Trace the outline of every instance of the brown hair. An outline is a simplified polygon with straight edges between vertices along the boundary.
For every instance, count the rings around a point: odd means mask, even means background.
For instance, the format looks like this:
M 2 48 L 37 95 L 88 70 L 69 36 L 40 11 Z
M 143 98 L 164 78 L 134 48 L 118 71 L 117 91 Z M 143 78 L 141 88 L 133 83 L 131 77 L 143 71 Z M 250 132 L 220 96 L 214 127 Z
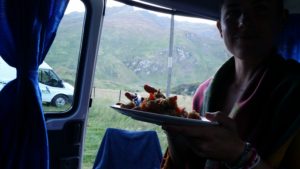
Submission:
M 284 8 L 284 0 L 277 0 L 278 4 L 278 6 L 279 12 L 283 12 Z M 221 11 L 225 0 L 220 0 L 219 7 L 219 13 L 221 16 Z

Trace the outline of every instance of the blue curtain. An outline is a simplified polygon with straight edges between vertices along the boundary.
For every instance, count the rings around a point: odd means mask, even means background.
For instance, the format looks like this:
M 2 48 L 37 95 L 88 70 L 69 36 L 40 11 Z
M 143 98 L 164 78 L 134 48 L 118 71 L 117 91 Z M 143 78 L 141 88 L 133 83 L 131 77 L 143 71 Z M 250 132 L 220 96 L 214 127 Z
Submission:
M 300 62 L 300 14 L 291 14 L 288 19 L 287 24 L 282 34 L 281 41 L 280 39 L 279 52 L 287 59 L 293 59 L 299 62 Z
M 0 0 L 0 55 L 7 63 L 17 69 L 17 78 L 6 85 L 0 93 L 0 169 L 18 169 L 22 168 L 35 169 L 44 169 L 49 168 L 49 158 L 48 145 L 45 121 L 42 108 L 41 95 L 38 83 L 38 66 L 41 64 L 53 41 L 59 24 L 62 18 L 69 0 Z

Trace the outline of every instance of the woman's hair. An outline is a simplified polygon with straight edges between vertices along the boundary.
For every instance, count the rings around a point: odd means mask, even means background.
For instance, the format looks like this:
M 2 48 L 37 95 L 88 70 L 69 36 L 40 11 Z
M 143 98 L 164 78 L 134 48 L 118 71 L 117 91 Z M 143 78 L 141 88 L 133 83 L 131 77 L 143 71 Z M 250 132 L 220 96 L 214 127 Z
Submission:
M 276 0 L 278 3 L 278 8 L 281 13 L 284 9 L 284 0 Z M 219 7 L 219 11 L 221 11 L 225 0 L 220 0 Z M 221 12 L 220 13 L 221 15 Z

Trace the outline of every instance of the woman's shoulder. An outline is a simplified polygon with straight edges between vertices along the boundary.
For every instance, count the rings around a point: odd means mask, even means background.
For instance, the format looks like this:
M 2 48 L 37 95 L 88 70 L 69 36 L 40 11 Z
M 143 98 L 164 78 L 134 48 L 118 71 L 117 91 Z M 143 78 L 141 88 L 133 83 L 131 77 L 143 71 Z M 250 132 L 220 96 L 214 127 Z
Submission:
M 287 83 L 293 82 L 294 84 L 299 82 L 300 80 L 300 64 L 298 61 L 291 59 L 284 59 L 281 57 L 277 57 L 277 59 L 271 65 L 271 69 L 275 78 L 279 78 L 282 79 L 283 82 L 289 82 Z
M 198 112 L 200 111 L 200 107 L 202 104 L 204 100 L 204 95 L 212 80 L 212 78 L 210 78 L 201 83 L 200 84 L 197 89 L 193 97 L 193 110 L 196 110 Z
M 270 69 L 268 78 L 266 79 L 269 89 L 272 90 L 272 93 L 275 94 L 280 97 L 290 98 L 290 96 L 297 97 L 295 96 L 300 97 L 299 95 L 300 87 L 300 64 L 294 60 L 289 59 L 287 60 L 281 59 L 280 61 L 272 65 L 271 70 Z
M 194 95 L 194 97 L 198 97 L 203 95 L 204 94 L 206 90 L 209 86 L 212 80 L 212 78 L 210 78 L 201 83 L 200 84 L 197 89 Z
M 197 89 L 197 90 L 201 90 L 206 89 L 209 85 L 213 78 L 212 77 L 206 80 L 201 83 L 200 84 Z
M 281 55 L 277 54 L 274 58 L 273 63 L 273 65 L 278 66 L 280 66 L 277 68 L 285 68 L 283 69 L 289 71 L 294 72 L 300 72 L 300 65 L 299 60 L 288 58 L 286 58 Z
M 285 64 L 283 72 L 284 72 L 284 78 L 285 82 L 290 84 L 291 85 L 295 85 L 299 87 L 300 87 L 300 63 L 294 60 L 290 59 L 286 60 L 285 59 Z
M 292 59 L 289 59 L 285 60 L 285 67 L 288 72 L 292 74 L 294 74 L 300 76 L 300 63 L 297 61 Z

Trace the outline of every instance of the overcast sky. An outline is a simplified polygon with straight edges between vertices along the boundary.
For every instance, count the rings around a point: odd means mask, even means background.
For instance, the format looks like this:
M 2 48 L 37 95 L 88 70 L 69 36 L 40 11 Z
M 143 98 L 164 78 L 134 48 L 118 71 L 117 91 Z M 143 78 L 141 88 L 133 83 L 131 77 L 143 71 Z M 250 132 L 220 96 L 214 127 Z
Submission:
M 68 14 L 75 11 L 80 12 L 84 12 L 85 10 L 85 8 L 83 4 L 80 0 L 70 0 L 70 1 L 67 8 L 65 12 L 65 14 Z M 213 21 L 202 19 L 189 18 L 187 17 L 175 16 L 175 20 L 182 21 L 186 21 L 200 23 L 210 24 L 215 25 L 215 21 Z M 119 6 L 123 6 L 124 4 L 118 2 L 113 0 L 107 0 L 107 6 L 110 7 Z M 170 15 L 162 14 L 156 13 L 158 12 L 152 12 L 155 13 L 157 15 L 161 16 L 170 17 Z M 138 8 L 134 8 L 137 10 L 138 10 Z

